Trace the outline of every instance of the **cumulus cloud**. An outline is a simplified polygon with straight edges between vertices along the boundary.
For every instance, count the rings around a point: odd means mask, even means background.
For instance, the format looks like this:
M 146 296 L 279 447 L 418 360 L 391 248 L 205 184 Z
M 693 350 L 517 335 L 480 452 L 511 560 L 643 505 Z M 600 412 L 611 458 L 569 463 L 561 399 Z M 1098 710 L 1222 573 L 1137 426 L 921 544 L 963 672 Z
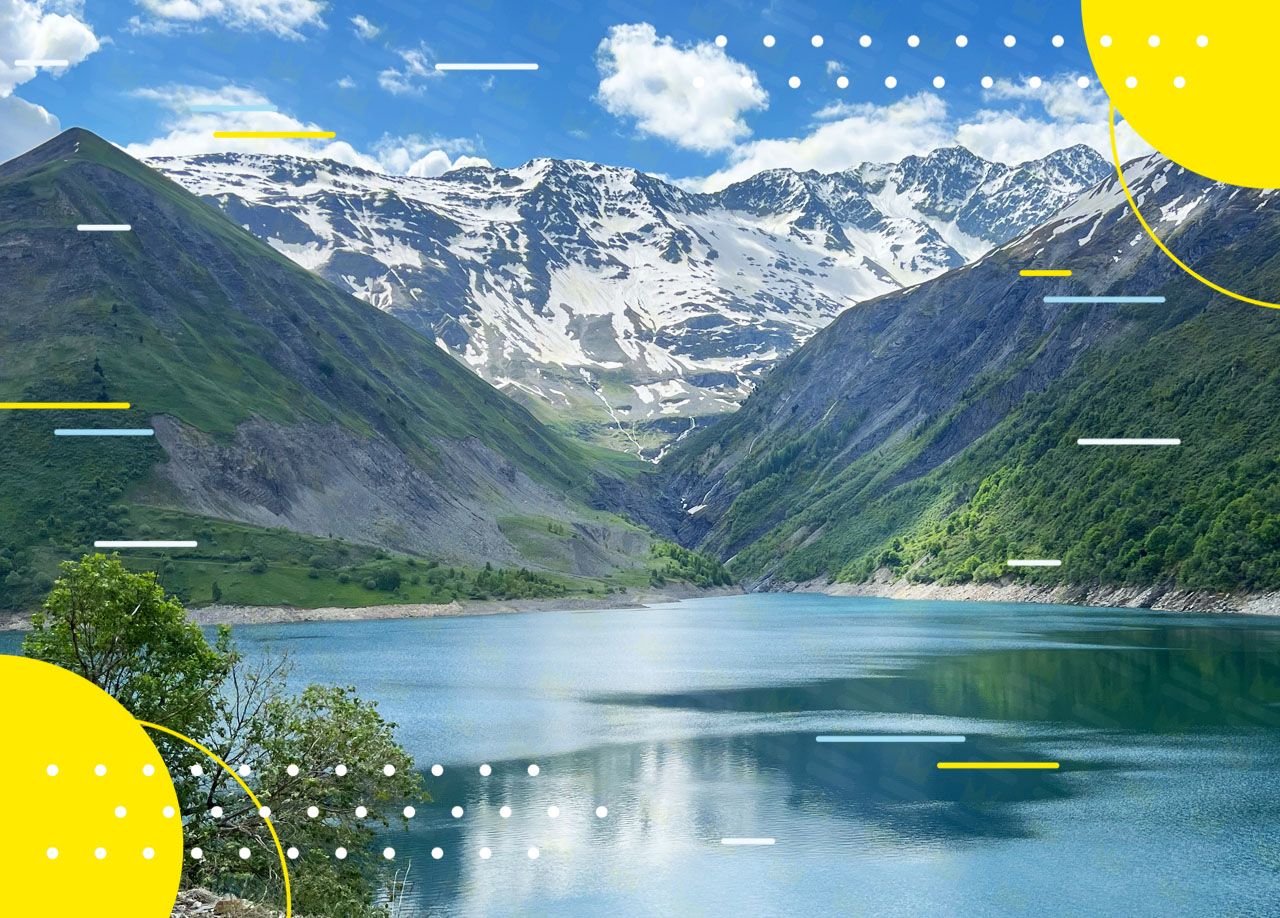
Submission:
M 1082 88 L 1074 75 L 1063 75 L 1034 87 L 1027 81 L 997 80 L 991 89 L 984 91 L 984 108 L 955 126 L 955 140 L 984 158 L 1012 164 L 1039 158 L 1057 149 L 1077 144 L 1089 145 L 1110 160 L 1111 154 L 1108 124 L 1109 104 L 1105 92 L 1094 81 Z M 1142 141 L 1127 123 L 1121 122 L 1117 128 L 1117 144 L 1123 161 L 1151 152 L 1151 148 Z
M 100 43 L 90 26 L 72 14 L 77 8 L 49 3 L 44 0 L 0 0 L 0 162 L 16 156 L 57 134 L 61 128 L 59 119 L 44 108 L 12 94 L 18 86 L 34 79 L 41 73 L 55 78 L 99 49 Z M 15 60 L 67 60 L 67 67 L 49 68 L 17 67 Z
M 41 0 L 0 0 L 0 97 L 8 97 L 17 86 L 36 78 L 37 68 L 14 66 L 15 60 L 46 59 L 66 60 L 69 66 L 74 66 L 99 49 L 100 44 L 91 27 L 73 15 L 49 11 L 51 4 Z M 66 68 L 56 68 L 49 71 L 56 77 Z
M 1079 87 L 1076 75 L 1062 75 L 1033 88 L 1026 82 L 1000 81 L 984 93 L 983 106 L 969 117 L 955 117 L 942 97 L 927 91 L 887 105 L 835 103 L 818 111 L 808 132 L 795 137 L 755 140 L 732 147 L 727 165 L 709 176 L 683 180 L 684 187 L 713 191 L 769 168 L 815 169 L 824 172 L 843 171 L 869 161 L 888 162 L 957 143 L 988 159 L 1014 165 L 1075 144 L 1089 145 L 1109 159 L 1111 154 L 1107 124 L 1108 102 L 1104 92 L 1095 85 Z M 1117 142 L 1124 161 L 1152 151 L 1125 122 L 1118 125 Z
M 363 40 L 369 40 L 374 38 L 382 32 L 381 28 L 373 24 L 364 15 L 356 15 L 349 20 L 357 37 Z
M 686 148 L 708 153 L 729 149 L 751 134 L 743 116 L 746 111 L 767 108 L 768 97 L 751 69 L 726 55 L 724 50 L 708 41 L 680 47 L 669 37 L 659 37 L 654 27 L 647 23 L 614 25 L 597 48 L 596 61 L 601 77 L 596 100 L 613 115 L 634 120 L 640 132 L 659 137 Z
M 427 82 L 444 76 L 443 72 L 434 69 L 434 52 L 424 43 L 420 43 L 418 47 L 409 49 L 402 49 L 397 52 L 403 62 L 401 66 L 388 68 L 381 71 L 378 77 L 379 86 L 391 93 L 398 95 L 419 93 L 423 91 Z
M 453 169 L 474 165 L 489 165 L 488 161 L 473 155 L 477 144 L 465 138 L 425 138 L 415 134 L 404 137 L 384 135 L 366 152 L 340 140 L 286 139 L 236 140 L 214 138 L 214 130 L 319 131 L 326 128 L 279 111 L 203 113 L 189 110 L 192 105 L 271 105 L 270 100 L 255 90 L 230 84 L 217 90 L 187 85 L 168 85 L 134 91 L 134 96 L 164 104 L 172 112 L 164 126 L 165 133 L 146 141 L 128 145 L 125 150 L 135 157 L 187 156 L 207 153 L 238 152 L 292 155 L 334 161 L 374 171 L 403 175 L 436 176 Z
M 321 15 L 325 6 L 324 0 L 135 0 L 149 18 L 136 19 L 134 24 L 145 29 L 150 26 L 167 27 L 177 25 L 192 25 L 207 21 L 246 31 L 264 31 L 283 37 L 297 39 L 303 37 L 302 30 L 307 27 L 325 28 L 325 24 Z

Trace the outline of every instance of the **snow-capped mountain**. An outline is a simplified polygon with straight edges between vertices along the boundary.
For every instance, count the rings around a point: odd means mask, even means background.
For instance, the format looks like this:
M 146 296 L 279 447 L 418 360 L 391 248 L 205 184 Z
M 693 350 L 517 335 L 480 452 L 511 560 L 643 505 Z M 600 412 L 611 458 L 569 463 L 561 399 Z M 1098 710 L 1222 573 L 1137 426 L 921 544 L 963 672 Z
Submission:
M 988 162 L 959 147 L 831 174 L 772 169 L 713 194 L 691 193 L 636 170 L 576 161 L 536 160 L 514 169 L 467 168 L 437 178 L 393 177 L 325 161 L 282 156 L 223 154 L 154 159 L 150 164 L 209 201 L 288 257 L 428 333 L 495 385 L 576 422 L 609 430 L 634 450 L 651 447 L 695 424 L 689 419 L 730 409 L 749 392 L 759 374 L 851 305 L 966 264 L 1060 210 L 1107 174 L 1107 164 L 1096 152 L 1080 145 L 1016 167 Z

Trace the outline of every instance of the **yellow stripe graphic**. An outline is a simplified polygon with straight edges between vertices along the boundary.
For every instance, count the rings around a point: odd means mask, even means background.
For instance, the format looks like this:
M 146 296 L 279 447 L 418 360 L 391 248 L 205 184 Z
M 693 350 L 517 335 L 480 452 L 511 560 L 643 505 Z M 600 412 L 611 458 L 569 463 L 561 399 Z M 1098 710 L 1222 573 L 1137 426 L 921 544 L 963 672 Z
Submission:
M 1046 269 L 1042 270 L 1032 269 L 1026 269 L 1019 272 L 1021 277 L 1068 277 L 1072 276 L 1072 271 L 1068 269 Z
M 127 402 L 0 402 L 0 410 L 127 410 L 131 408 L 131 403 Z
M 331 139 L 336 136 L 335 132 L 329 131 L 213 131 L 213 137 L 219 139 Z
M 1018 769 L 1055 770 L 1059 768 L 1059 762 L 966 762 L 946 761 L 937 763 L 937 768 L 946 770 L 977 769 Z

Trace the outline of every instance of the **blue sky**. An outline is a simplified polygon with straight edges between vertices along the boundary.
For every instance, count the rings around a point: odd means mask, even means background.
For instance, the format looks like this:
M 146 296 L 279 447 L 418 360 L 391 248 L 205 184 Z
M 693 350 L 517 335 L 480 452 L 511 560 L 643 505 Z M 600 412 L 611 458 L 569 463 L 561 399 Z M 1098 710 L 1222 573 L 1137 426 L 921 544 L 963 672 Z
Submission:
M 1077 85 L 1093 73 L 1082 43 L 1078 3 L 1061 0 L 892 0 L 844 2 L 622 2 L 615 0 L 321 2 L 304 0 L 0 0 L 0 155 L 7 158 L 62 127 L 82 125 L 139 154 L 186 153 L 220 149 L 282 149 L 333 157 L 389 171 L 432 175 L 452 166 L 481 161 L 509 167 L 539 156 L 568 157 L 632 166 L 697 185 L 719 185 L 771 165 L 834 170 L 867 159 L 891 159 L 959 140 L 987 157 L 1016 162 L 1072 142 L 1104 143 L 1105 99 L 1096 85 Z M 253 129 L 311 128 L 336 131 L 333 144 L 285 141 L 260 144 L 212 139 L 214 127 Z M 537 72 L 439 73 L 436 62 L 537 62 Z M 191 101 L 275 105 L 277 114 L 192 115 Z M 65 56 L 73 65 L 55 71 L 13 67 L 16 58 Z

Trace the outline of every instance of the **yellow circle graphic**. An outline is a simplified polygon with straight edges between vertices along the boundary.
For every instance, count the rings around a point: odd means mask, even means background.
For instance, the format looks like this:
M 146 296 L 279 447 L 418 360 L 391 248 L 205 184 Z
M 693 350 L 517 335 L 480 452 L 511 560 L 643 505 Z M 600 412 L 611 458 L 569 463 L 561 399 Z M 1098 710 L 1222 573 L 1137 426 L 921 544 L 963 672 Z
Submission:
M 1275 155 L 1280 126 L 1270 114 L 1276 41 L 1280 34 L 1280 2 L 1207 3 L 1202 0 L 1164 0 L 1160 3 L 1117 3 L 1112 0 L 1082 0 L 1084 31 L 1091 58 L 1102 85 L 1127 122 L 1152 146 L 1180 165 L 1209 178 L 1229 184 L 1258 188 L 1280 187 L 1280 158 Z
M 20 657 L 0 654 L 0 737 L 0 860 L 6 880 L 0 888 L 0 913 L 9 918 L 48 918 L 55 915 L 94 915 L 127 918 L 159 918 L 170 915 L 179 885 L 183 853 L 181 819 L 174 785 L 157 749 L 141 725 L 117 701 L 90 682 L 60 667 Z

